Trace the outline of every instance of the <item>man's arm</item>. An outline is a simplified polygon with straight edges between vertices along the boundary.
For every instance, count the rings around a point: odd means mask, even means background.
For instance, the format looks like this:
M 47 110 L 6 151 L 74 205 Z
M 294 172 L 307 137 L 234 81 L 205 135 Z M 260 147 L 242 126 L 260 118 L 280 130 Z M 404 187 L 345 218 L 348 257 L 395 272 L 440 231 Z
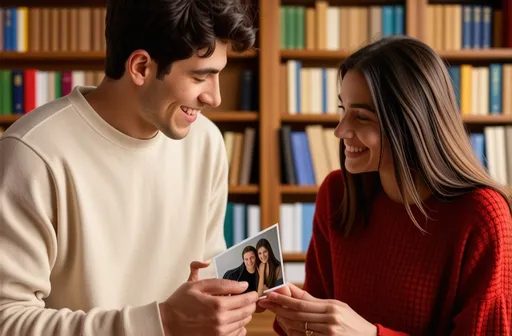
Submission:
M 51 289 L 50 275 L 57 256 L 57 235 L 58 207 L 65 207 L 58 199 L 58 188 L 50 170 L 41 157 L 20 140 L 7 137 L 0 140 L 0 336 L 11 335 L 110 335 L 118 334 L 131 335 L 149 334 L 154 335 L 163 335 L 158 306 L 157 302 L 138 307 L 126 307 L 120 310 L 103 310 L 96 308 L 88 312 L 65 309 L 46 309 L 43 299 L 49 296 Z

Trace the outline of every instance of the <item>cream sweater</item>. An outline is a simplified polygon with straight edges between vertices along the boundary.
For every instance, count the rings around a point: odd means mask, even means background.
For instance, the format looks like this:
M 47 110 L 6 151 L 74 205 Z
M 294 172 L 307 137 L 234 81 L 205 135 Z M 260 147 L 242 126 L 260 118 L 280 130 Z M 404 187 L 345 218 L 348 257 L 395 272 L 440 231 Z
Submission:
M 161 133 L 151 140 L 139 140 L 126 136 L 109 125 L 93 111 L 83 96 L 91 88 L 77 87 L 70 94 L 37 109 L 23 117 L 9 128 L 0 139 L 0 335 L 163 335 L 157 304 L 170 296 L 188 277 L 191 260 L 207 260 L 225 249 L 223 227 L 227 197 L 227 158 L 221 133 L 206 117 L 199 116 L 185 140 L 170 140 Z M 211 266 L 201 272 L 201 277 L 214 277 L 215 273 Z

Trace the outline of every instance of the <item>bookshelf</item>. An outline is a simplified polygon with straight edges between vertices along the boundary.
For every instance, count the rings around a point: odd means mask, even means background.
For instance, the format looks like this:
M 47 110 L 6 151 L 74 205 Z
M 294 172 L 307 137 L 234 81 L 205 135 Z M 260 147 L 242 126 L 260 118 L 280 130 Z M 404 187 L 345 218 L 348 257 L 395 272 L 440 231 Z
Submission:
M 312 48 L 295 49 L 281 48 L 280 33 L 280 6 L 303 6 L 314 9 L 317 0 L 252 0 L 259 10 L 257 48 L 243 54 L 229 53 L 228 65 L 221 75 L 222 106 L 213 111 L 205 111 L 205 115 L 220 126 L 221 131 L 244 128 L 249 125 L 255 126 L 257 135 L 258 175 L 257 183 L 246 185 L 230 185 L 229 190 L 230 201 L 243 201 L 260 205 L 260 227 L 264 229 L 280 221 L 280 203 L 314 202 L 318 188 L 317 184 L 304 186 L 282 184 L 280 128 L 286 125 L 299 130 L 311 125 L 335 128 L 339 118 L 335 113 L 315 114 L 310 113 L 288 114 L 284 109 L 283 81 L 281 68 L 288 60 L 298 60 L 309 66 L 336 67 L 353 49 L 343 48 L 336 50 Z M 54 70 L 87 69 L 102 70 L 104 55 L 103 51 L 73 52 L 10 52 L 0 51 L 0 68 L 23 68 L 34 67 Z M 419 0 L 329 0 L 329 6 L 371 6 L 402 5 L 404 9 L 404 33 L 427 43 L 428 38 L 427 7 L 431 4 L 487 4 L 485 0 L 453 0 L 439 1 Z M 449 63 L 489 64 L 495 62 L 512 63 L 512 48 L 499 47 L 486 49 L 452 50 L 437 48 L 439 55 Z M 239 77 L 242 70 L 247 68 L 255 69 L 258 79 L 258 111 L 238 110 Z M 512 125 L 512 110 L 496 115 L 464 115 L 463 120 L 468 127 L 482 128 L 493 125 Z M 6 0 L 5 6 L 103 6 L 103 0 L 73 0 L 69 3 L 63 0 Z M 255 315 L 251 324 L 250 335 L 270 335 L 272 318 L 270 314 Z M 284 253 L 284 262 L 298 263 L 305 261 L 305 253 Z M 17 116 L 0 115 L 0 127 L 6 127 L 16 120 Z M 493 7 L 500 8 L 500 1 L 489 1 Z

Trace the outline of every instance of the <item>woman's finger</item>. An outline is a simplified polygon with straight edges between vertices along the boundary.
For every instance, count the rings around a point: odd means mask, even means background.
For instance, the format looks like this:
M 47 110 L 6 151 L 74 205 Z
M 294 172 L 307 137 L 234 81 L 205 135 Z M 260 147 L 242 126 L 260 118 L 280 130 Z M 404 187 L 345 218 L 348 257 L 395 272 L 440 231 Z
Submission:
M 286 331 L 289 336 L 299 335 L 302 336 L 306 333 L 306 328 L 305 322 L 301 321 L 296 321 L 283 317 L 278 317 L 277 320 L 282 329 Z M 327 325 L 316 324 L 312 324 L 308 322 L 307 326 L 309 331 L 313 331 L 315 335 L 324 335 L 324 333 L 327 329 Z
M 267 293 L 267 300 L 271 301 L 282 306 L 287 307 L 293 310 L 304 312 L 315 313 L 326 313 L 328 307 L 323 303 L 319 301 L 306 301 L 297 299 L 283 295 L 273 292 Z

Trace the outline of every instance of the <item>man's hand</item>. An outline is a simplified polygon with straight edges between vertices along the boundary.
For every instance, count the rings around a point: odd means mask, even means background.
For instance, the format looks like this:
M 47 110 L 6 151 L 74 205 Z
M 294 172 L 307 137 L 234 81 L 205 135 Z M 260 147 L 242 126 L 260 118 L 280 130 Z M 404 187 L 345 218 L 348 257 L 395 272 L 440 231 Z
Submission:
M 251 292 L 242 294 L 248 286 L 247 282 L 240 282 L 223 279 L 214 279 L 198 280 L 198 269 L 209 266 L 209 262 L 192 262 L 189 280 L 181 286 L 164 302 L 159 305 L 164 330 L 166 335 L 222 335 L 237 336 L 246 334 L 245 326 L 249 323 L 256 308 L 257 292 Z

